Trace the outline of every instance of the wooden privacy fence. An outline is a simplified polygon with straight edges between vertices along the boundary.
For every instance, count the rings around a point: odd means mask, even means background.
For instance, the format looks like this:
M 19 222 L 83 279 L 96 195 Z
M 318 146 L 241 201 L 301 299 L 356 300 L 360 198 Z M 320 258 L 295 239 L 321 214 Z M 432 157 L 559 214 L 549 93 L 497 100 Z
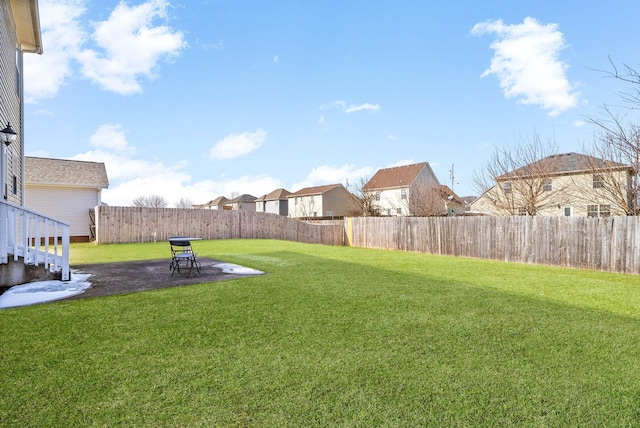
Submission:
M 640 217 L 615 217 L 605 218 L 583 217 L 436 217 L 424 218 L 402 217 L 386 218 L 378 217 L 345 218 L 347 246 L 398 250 L 526 263 L 550 265 L 627 273 L 640 273 Z
M 171 236 L 188 236 L 212 239 L 246 238 L 253 239 L 274 239 L 331 245 L 344 245 L 344 225 L 321 225 L 302 222 L 295 219 L 274 214 L 242 211 L 164 208 L 123 207 L 98 206 L 95 213 L 96 231 L 96 242 L 101 244 L 166 241 Z
M 195 209 L 120 207 L 101 206 L 96 208 L 96 242 L 101 243 L 121 243 L 166 241 L 171 236 L 193 236 L 205 239 L 229 239 L 233 238 L 274 239 L 310 243 L 396 250 L 578 268 L 640 274 L 640 217 L 612 217 L 608 218 L 578 217 L 370 217 L 347 218 L 341 224 L 313 224 L 274 214 L 243 211 L 224 211 Z

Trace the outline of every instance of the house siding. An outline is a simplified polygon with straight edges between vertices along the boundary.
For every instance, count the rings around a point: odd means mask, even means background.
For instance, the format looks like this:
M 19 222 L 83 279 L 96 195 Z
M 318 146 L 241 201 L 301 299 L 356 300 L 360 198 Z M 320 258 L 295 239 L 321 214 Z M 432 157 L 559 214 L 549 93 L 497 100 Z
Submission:
M 270 201 L 266 201 L 263 206 L 264 212 L 282 215 L 287 216 L 288 214 L 288 200 L 272 200 Z
M 610 205 L 610 216 L 617 216 L 625 215 L 624 211 L 609 198 L 593 189 L 593 173 L 577 174 L 553 177 L 551 182 L 552 188 L 550 196 L 551 203 L 537 212 L 538 216 L 564 216 L 564 208 L 571 208 L 571 216 L 587 216 L 587 205 Z M 512 213 L 496 208 L 491 201 L 491 197 L 497 192 L 503 192 L 502 183 L 491 189 L 471 204 L 471 211 L 478 214 L 493 215 L 512 215 Z M 628 172 L 622 171 L 617 173 L 619 182 L 628 182 L 625 176 Z M 561 192 L 555 189 L 562 189 Z
M 418 198 L 423 197 L 428 193 L 428 189 L 434 189 L 440 186 L 439 182 L 428 163 L 424 163 L 424 165 L 413 178 L 411 182 L 397 183 L 397 186 L 392 186 L 377 188 L 372 185 L 369 190 L 375 193 L 379 192 L 379 200 L 375 201 L 374 205 L 380 215 L 387 216 L 404 216 L 415 215 L 415 212 L 421 204 Z M 401 197 L 405 191 L 405 198 Z M 443 203 L 443 212 L 444 210 L 444 201 Z
M 28 185 L 27 188 L 25 206 L 30 209 L 65 222 L 71 225 L 70 233 L 72 237 L 78 239 L 89 238 L 90 234 L 90 229 L 89 210 L 94 208 L 100 204 L 100 193 L 95 188 L 63 187 L 56 187 L 32 185 Z M 58 201 L 53 205 L 52 201 Z
M 1 129 L 9 122 L 19 135 L 17 141 L 8 147 L 2 145 L 3 156 L 7 161 L 6 175 L 0 178 L 0 193 L 4 194 L 5 185 L 7 190 L 7 200 L 22 206 L 22 185 L 23 169 L 22 165 L 23 145 L 23 137 L 24 129 L 21 118 L 22 70 L 22 54 L 17 48 L 17 38 L 14 30 L 15 26 L 9 7 L 9 2 L 0 0 L 0 19 L 2 23 L 0 27 L 0 121 Z M 13 188 L 13 175 L 17 180 L 17 187 L 14 195 Z

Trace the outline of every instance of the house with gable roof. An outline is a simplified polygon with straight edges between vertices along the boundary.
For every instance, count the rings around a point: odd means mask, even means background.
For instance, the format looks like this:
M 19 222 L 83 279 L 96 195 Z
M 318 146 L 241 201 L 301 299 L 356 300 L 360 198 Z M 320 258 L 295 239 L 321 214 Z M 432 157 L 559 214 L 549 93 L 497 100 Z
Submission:
M 377 171 L 363 187 L 363 193 L 371 195 L 373 208 L 379 215 L 392 216 L 405 216 L 442 215 L 446 213 L 446 205 L 441 193 L 439 182 L 428 162 L 414 164 L 381 169 Z
M 223 210 L 227 204 L 230 200 L 223 196 L 220 196 L 204 204 L 193 205 L 193 208 L 198 209 Z
M 43 214 L 60 219 L 70 225 L 70 240 L 76 242 L 90 241 L 94 236 L 90 219 L 90 211 L 102 204 L 101 196 L 102 190 L 108 188 L 109 183 L 104 163 L 72 160 L 34 157 L 26 156 L 25 161 L 25 207 Z
M 309 218 L 320 217 L 327 218 L 342 217 L 350 215 L 359 210 L 359 200 L 352 194 L 341 184 L 332 184 L 330 185 L 316 186 L 304 188 L 293 193 L 288 196 L 289 214 L 291 217 L 302 218 Z
M 292 193 L 282 188 L 273 191 L 255 200 L 256 206 L 256 212 L 272 213 L 287 216 L 289 215 L 288 201 L 288 197 Z
M 625 215 L 632 210 L 632 203 L 629 192 L 634 172 L 633 166 L 605 160 L 574 152 L 552 155 L 495 178 L 496 184 L 470 204 L 471 213 L 483 215 L 532 215 L 553 216 L 583 216 L 604 217 Z
M 255 200 L 258 199 L 254 196 L 249 194 L 243 194 L 227 201 L 223 209 L 237 210 L 254 211 L 255 213 L 256 207 Z

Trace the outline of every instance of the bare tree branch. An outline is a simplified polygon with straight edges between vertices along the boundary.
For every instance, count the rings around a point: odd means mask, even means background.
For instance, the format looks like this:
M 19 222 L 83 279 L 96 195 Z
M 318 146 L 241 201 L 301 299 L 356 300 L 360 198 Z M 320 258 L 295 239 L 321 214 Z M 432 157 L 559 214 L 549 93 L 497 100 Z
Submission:
M 133 206 L 138 207 L 161 208 L 166 208 L 169 204 L 163 197 L 159 195 L 151 195 L 149 196 L 142 196 L 136 197 L 133 201 Z
M 556 144 L 550 141 L 545 144 L 536 133 L 532 139 L 522 139 L 512 148 L 496 149 L 491 158 L 480 171 L 474 171 L 474 184 L 475 190 L 484 195 L 491 203 L 496 211 L 504 215 L 516 215 L 520 214 L 535 215 L 542 210 L 559 205 L 558 195 L 561 195 L 568 185 L 552 181 L 558 175 L 559 161 Z

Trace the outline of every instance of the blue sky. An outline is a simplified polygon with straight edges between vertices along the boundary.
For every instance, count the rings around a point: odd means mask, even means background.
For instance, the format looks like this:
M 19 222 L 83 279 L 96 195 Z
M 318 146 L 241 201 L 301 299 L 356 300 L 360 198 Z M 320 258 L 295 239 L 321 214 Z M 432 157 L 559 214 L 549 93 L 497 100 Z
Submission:
M 621 82 L 608 78 L 602 70 L 611 70 L 610 61 L 640 68 L 638 20 L 640 4 L 636 1 L 406 1 L 402 2 L 340 1 L 151 0 L 133 1 L 39 0 L 44 55 L 25 55 L 25 142 L 27 155 L 105 162 L 111 183 L 102 200 L 109 205 L 129 205 L 136 196 L 158 194 L 174 205 L 182 197 L 201 204 L 217 197 L 248 193 L 259 196 L 281 187 L 294 191 L 313 185 L 354 182 L 384 167 L 428 161 L 441 183 L 451 185 L 449 171 L 454 164 L 454 190 L 461 196 L 474 194 L 473 175 L 490 157 L 493 151 L 539 135 L 543 141 L 554 140 L 561 152 L 579 151 L 591 141 L 595 130 L 584 118 L 599 115 L 602 105 L 619 102 L 616 93 L 626 88 Z

